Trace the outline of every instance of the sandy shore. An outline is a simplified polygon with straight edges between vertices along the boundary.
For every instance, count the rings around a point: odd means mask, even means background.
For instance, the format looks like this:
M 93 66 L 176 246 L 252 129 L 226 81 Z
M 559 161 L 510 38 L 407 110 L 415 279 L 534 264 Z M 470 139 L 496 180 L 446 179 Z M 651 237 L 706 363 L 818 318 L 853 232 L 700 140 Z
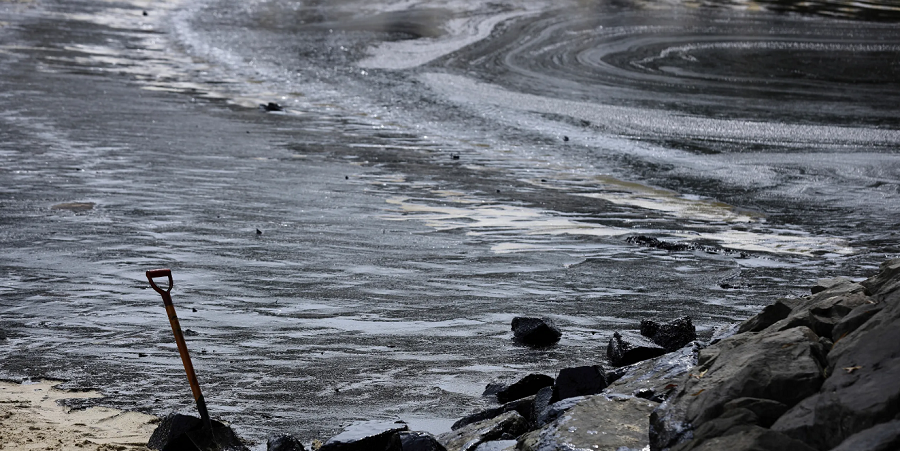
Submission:
M 95 392 L 72 392 L 55 388 L 61 381 L 43 380 L 37 382 L 16 383 L 0 382 L 0 450 L 69 450 L 73 449 L 107 451 L 148 450 L 146 444 L 158 421 L 157 417 L 140 413 L 99 407 L 83 409 L 72 409 L 62 406 L 61 400 L 75 398 L 97 398 L 102 396 Z

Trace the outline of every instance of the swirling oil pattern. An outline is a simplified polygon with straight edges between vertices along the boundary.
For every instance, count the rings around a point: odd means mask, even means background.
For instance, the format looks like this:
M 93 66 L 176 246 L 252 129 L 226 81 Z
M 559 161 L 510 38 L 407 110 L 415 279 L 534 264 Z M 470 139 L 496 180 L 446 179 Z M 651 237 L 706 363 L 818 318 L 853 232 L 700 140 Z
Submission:
M 476 70 L 515 90 L 558 98 L 663 109 L 710 117 L 810 123 L 885 126 L 896 125 L 900 78 L 900 47 L 896 25 L 860 27 L 857 23 L 823 23 L 767 16 L 719 14 L 714 10 L 687 10 L 672 14 L 597 9 L 587 13 L 561 17 L 558 13 L 508 26 L 498 38 L 481 43 L 478 49 L 447 57 L 447 66 Z

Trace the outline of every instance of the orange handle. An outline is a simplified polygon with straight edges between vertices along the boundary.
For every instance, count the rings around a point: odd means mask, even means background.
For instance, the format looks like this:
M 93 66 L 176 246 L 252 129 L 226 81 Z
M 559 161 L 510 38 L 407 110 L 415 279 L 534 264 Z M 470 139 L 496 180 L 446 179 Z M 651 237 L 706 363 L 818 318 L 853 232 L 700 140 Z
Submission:
M 172 274 L 170 269 L 147 270 L 146 275 L 150 284 L 162 297 L 179 352 L 187 375 L 194 399 L 197 403 L 202 418 L 207 424 L 209 421 L 209 417 L 201 390 L 192 363 L 174 306 L 172 302 L 170 293 L 173 286 L 173 281 Z M 168 277 L 168 286 L 165 291 L 153 282 L 153 278 Z

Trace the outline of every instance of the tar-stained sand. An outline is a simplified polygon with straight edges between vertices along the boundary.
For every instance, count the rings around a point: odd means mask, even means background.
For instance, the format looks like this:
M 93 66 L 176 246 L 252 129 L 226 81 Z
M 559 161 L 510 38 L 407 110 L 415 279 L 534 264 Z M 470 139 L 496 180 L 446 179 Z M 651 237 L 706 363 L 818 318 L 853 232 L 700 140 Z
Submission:
M 158 421 L 157 417 L 145 414 L 100 407 L 93 407 L 85 409 L 71 409 L 63 405 L 60 401 L 73 398 L 96 398 L 102 396 L 95 392 L 66 391 L 55 388 L 62 381 L 43 380 L 36 382 L 15 383 L 0 381 L 0 450 L 61 450 L 140 451 L 147 450 L 146 444 Z

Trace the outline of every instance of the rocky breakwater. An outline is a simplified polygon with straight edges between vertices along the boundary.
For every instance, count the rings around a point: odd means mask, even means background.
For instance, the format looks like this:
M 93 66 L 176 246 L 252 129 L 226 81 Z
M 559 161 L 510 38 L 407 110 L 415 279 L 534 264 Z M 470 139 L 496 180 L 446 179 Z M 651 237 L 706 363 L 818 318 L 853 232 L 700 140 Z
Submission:
M 698 342 L 690 318 L 681 318 L 665 325 L 643 320 L 639 333 L 622 331 L 614 333 L 606 349 L 611 369 L 592 362 L 584 366 L 560 369 L 556 376 L 529 374 L 512 384 L 489 384 L 484 395 L 496 398 L 499 406 L 472 414 L 456 422 L 450 432 L 436 436 L 410 431 L 404 422 L 369 422 L 357 424 L 324 443 L 311 446 L 322 451 L 565 451 L 581 450 L 760 451 L 782 450 L 799 451 L 900 450 L 900 259 L 884 263 L 878 274 L 858 284 L 847 278 L 821 280 L 808 296 L 778 300 L 748 320 L 719 333 L 708 343 Z M 515 341 L 538 348 L 554 345 L 562 332 L 546 319 L 516 318 L 512 325 Z M 301 451 L 306 448 L 290 436 L 277 436 L 268 442 L 268 451 Z
M 819 450 L 900 450 L 900 259 L 883 263 L 880 273 L 860 283 L 843 278 L 820 281 L 810 296 L 779 300 L 739 326 L 735 334 L 722 339 L 699 351 L 698 365 L 676 383 L 677 389 L 650 415 L 650 449 L 655 450 Z

